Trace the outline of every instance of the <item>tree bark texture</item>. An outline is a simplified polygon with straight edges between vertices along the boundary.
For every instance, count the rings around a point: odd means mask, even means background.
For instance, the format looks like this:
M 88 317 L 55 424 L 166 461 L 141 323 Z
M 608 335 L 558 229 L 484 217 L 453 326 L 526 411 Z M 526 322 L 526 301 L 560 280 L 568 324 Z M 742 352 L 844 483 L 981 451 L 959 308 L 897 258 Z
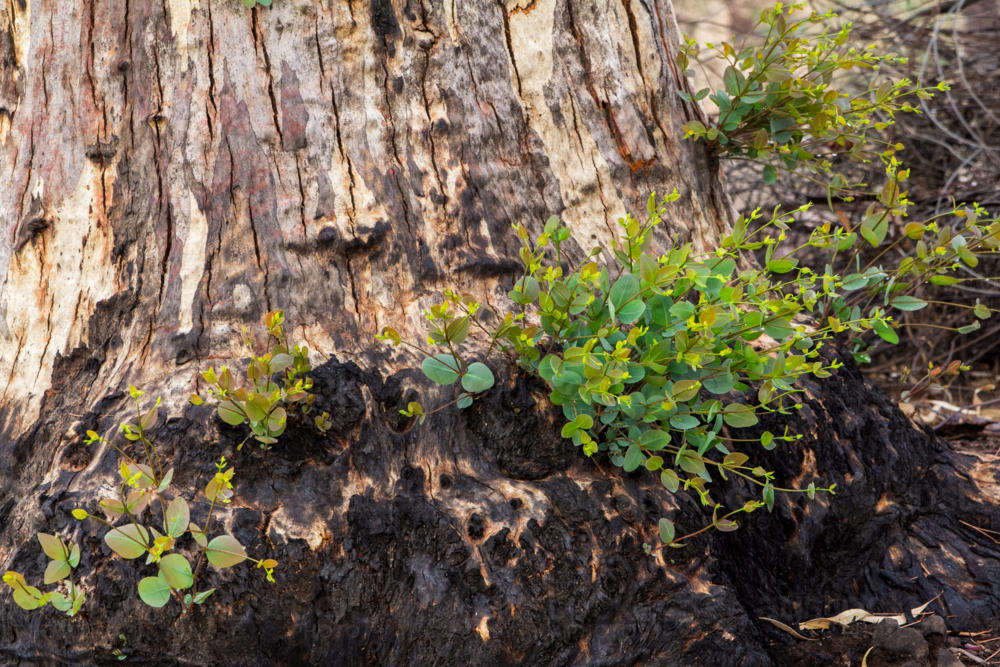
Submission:
M 1000 607 L 998 549 L 958 520 L 998 529 L 992 473 L 915 429 L 852 368 L 811 389 L 805 410 L 787 423 L 805 439 L 757 458 L 791 485 L 837 482 L 839 494 L 812 502 L 781 500 L 772 515 L 754 514 L 736 534 L 700 536 L 683 551 L 643 555 L 659 516 L 671 516 L 682 530 L 700 528 L 706 517 L 695 499 L 666 492 L 655 478 L 587 460 L 558 434 L 561 421 L 542 384 L 493 361 L 499 384 L 466 412 L 443 411 L 417 427 L 397 412 L 417 396 L 428 406 L 450 398 L 411 368 L 416 361 L 373 341 L 384 325 L 421 340 L 420 312 L 448 285 L 502 306 L 519 265 L 513 222 L 536 230 L 554 213 L 574 228 L 577 258 L 615 237 L 618 216 L 643 210 L 649 192 L 681 191 L 657 243 L 688 242 L 708 249 L 732 221 L 718 168 L 679 128 L 699 111 L 681 103 L 673 58 L 679 39 L 665 0 L 276 0 L 272 8 L 248 10 L 237 0 L 10 0 L 0 19 L 0 183 L 0 277 L 0 565 L 40 582 L 46 560 L 33 534 L 58 532 L 83 548 L 78 579 L 89 598 L 78 618 L 22 611 L 0 593 L 0 664 L 104 664 L 125 634 L 130 659 L 158 665 L 772 665 L 759 615 L 799 620 L 852 606 L 895 610 L 936 596 L 956 623 L 981 624 Z M 273 586 L 248 564 L 205 575 L 218 590 L 208 603 L 182 618 L 175 604 L 156 611 L 140 603 L 135 584 L 156 569 L 112 555 L 94 526 L 70 519 L 76 506 L 95 512 L 118 470 L 114 450 L 82 444 L 85 430 L 105 431 L 129 416 L 128 383 L 166 401 L 155 436 L 198 523 L 209 509 L 200 493 L 221 454 L 236 464 L 235 501 L 218 516 L 255 557 L 280 560 Z M 283 307 L 296 336 L 313 350 L 318 408 L 330 411 L 336 426 L 326 436 L 294 423 L 271 453 L 234 449 L 245 434 L 186 401 L 207 365 L 240 364 L 235 330 Z M 726 505 L 742 504 L 746 488 L 726 488 Z

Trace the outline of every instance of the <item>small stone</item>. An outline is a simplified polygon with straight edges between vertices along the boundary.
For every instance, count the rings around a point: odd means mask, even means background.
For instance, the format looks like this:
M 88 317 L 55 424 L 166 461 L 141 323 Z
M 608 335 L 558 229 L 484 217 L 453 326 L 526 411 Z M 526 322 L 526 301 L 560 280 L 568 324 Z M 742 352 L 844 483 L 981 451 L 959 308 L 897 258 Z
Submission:
M 899 629 L 887 637 L 882 644 L 882 648 L 891 651 L 903 654 L 908 654 L 917 660 L 922 662 L 927 658 L 929 650 L 927 642 L 919 632 L 911 628 Z
M 898 631 L 899 627 L 898 622 L 893 619 L 885 619 L 876 624 L 872 642 L 874 647 L 882 647 L 888 637 Z
M 964 667 L 964 665 L 960 659 L 952 653 L 949 649 L 943 648 L 938 650 L 937 661 L 937 667 Z
M 920 632 L 925 637 L 934 634 L 947 635 L 947 629 L 944 619 L 938 615 L 932 615 L 922 620 L 912 627 Z
M 964 640 L 959 637 L 946 637 L 946 643 L 948 647 L 957 648 L 962 648 L 964 645 Z

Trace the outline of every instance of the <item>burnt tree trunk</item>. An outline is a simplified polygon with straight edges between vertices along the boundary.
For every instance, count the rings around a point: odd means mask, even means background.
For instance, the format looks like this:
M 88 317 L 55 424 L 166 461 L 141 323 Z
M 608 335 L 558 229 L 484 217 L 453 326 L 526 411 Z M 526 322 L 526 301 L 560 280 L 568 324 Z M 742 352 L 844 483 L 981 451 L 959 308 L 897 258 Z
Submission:
M 596 465 L 559 437 L 560 420 L 541 384 L 496 363 L 498 385 L 466 412 L 446 411 L 415 427 L 397 412 L 417 395 L 429 406 L 444 398 L 401 356 L 372 339 L 384 325 L 421 339 L 420 310 L 449 285 L 501 304 L 519 266 L 511 223 L 524 222 L 535 231 L 554 212 L 574 228 L 580 255 L 614 237 L 618 216 L 643 209 L 648 192 L 681 191 L 660 241 L 711 247 L 732 217 L 717 166 L 679 128 L 698 111 L 680 102 L 673 56 L 679 40 L 667 0 L 276 0 L 272 8 L 248 10 L 237 0 L 10 0 L 0 13 L 0 426 L 0 565 L 40 582 L 46 560 L 33 534 L 56 531 L 83 548 L 78 578 L 89 599 L 78 617 L 22 610 L 0 592 L 0 664 L 111 664 L 123 633 L 131 659 L 161 665 L 772 665 L 761 615 L 792 621 L 856 606 L 893 612 L 945 592 L 936 605 L 965 628 L 986 622 L 1000 607 L 1000 549 L 958 521 L 1000 529 L 992 472 L 915 428 L 852 367 L 810 390 L 806 408 L 787 423 L 805 439 L 756 458 L 788 484 L 838 483 L 839 495 L 809 501 L 780 499 L 773 515 L 754 514 L 737 533 L 703 535 L 684 550 L 645 557 L 658 517 L 670 515 L 682 530 L 703 524 L 703 510 L 692 497 L 668 494 L 654 477 Z M 81 433 L 111 428 L 128 413 L 127 384 L 164 397 L 166 414 L 154 434 L 198 520 L 208 510 L 200 489 L 223 454 L 237 465 L 235 502 L 218 516 L 256 557 L 280 560 L 273 586 L 247 564 L 205 575 L 218 590 L 209 603 L 183 618 L 175 603 L 156 611 L 139 602 L 135 584 L 155 569 L 112 555 L 94 524 L 71 520 L 73 507 L 96 508 L 117 470 L 114 450 L 83 445 Z M 245 434 L 186 401 L 208 365 L 240 364 L 235 330 L 280 307 L 314 356 L 317 403 L 336 420 L 330 434 L 293 426 L 270 453 L 234 448 Z M 732 486 L 724 504 L 741 505 L 743 488 Z

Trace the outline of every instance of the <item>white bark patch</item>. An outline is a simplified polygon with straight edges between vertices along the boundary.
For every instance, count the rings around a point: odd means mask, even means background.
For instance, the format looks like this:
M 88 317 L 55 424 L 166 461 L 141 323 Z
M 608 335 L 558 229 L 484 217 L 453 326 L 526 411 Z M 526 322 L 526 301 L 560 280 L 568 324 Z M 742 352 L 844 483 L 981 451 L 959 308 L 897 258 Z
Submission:
M 188 33 L 193 5 L 193 0 L 169 0 L 169 9 L 172 35 L 177 39 L 177 50 L 181 65 L 181 71 L 186 72 L 188 67 L 187 59 L 188 43 Z
M 113 295 L 116 290 L 115 266 L 110 258 L 113 246 L 113 233 L 102 216 L 112 198 L 115 167 L 110 165 L 103 176 L 105 181 L 102 189 L 102 171 L 89 159 L 84 165 L 74 191 L 49 212 L 50 227 L 26 245 L 12 262 L 6 280 L 8 294 L 16 294 L 20 298 L 7 300 L 7 319 L 11 334 L 10 339 L 0 339 L 0 378 L 7 378 L 1 396 L 28 397 L 17 413 L 16 430 L 37 420 L 41 398 L 50 386 L 54 360 L 57 353 L 66 355 L 76 346 L 86 344 L 88 320 L 96 303 Z M 108 201 L 101 201 L 104 191 Z
M 190 203 L 188 230 L 183 247 L 180 274 L 181 284 L 179 323 L 179 333 L 188 333 L 193 327 L 193 305 L 195 296 L 204 271 L 208 228 L 206 216 L 199 208 L 193 193 L 189 193 Z
M 553 173 L 559 184 L 561 197 L 566 207 L 559 217 L 570 227 L 583 247 L 600 244 L 609 247 L 613 235 L 605 218 L 613 222 L 627 211 L 613 187 L 609 167 L 584 122 L 572 123 L 575 112 L 573 100 L 567 95 L 559 104 L 563 122 L 561 127 L 556 125 L 553 115 L 546 101 L 544 89 L 553 76 L 553 35 L 555 0 L 538 0 L 530 11 L 511 14 L 509 20 L 512 46 L 520 76 L 522 98 L 526 105 L 530 125 L 540 136 Z

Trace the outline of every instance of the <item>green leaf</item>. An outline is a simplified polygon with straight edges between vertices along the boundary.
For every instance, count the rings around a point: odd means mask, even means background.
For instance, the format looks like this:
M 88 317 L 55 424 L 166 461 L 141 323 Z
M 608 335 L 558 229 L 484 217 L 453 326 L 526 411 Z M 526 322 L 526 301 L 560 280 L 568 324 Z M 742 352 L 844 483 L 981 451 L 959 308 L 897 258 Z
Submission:
M 663 459 L 659 456 L 653 456 L 646 460 L 645 466 L 648 470 L 653 471 L 657 470 L 661 468 L 663 464 Z
M 264 420 L 267 415 L 266 409 L 261 407 L 255 399 L 256 397 L 252 393 L 248 399 L 241 404 L 247 416 L 252 422 L 259 422 Z M 267 398 L 263 396 L 265 405 L 267 402 Z
M 763 326 L 766 334 L 777 341 L 782 341 L 795 331 L 787 319 L 778 317 L 765 322 Z
M 729 454 L 724 459 L 722 464 L 726 467 L 738 467 L 746 463 L 749 458 L 747 455 L 739 452 L 734 452 Z
M 639 444 L 648 451 L 658 451 L 668 446 L 671 442 L 671 437 L 669 433 L 665 431 L 656 429 L 651 429 L 640 436 L 638 440 Z
M 206 547 L 208 542 L 205 534 L 196 523 L 189 523 L 189 529 L 197 544 L 202 547 Z
M 974 309 L 974 313 L 977 318 L 985 320 L 990 318 L 991 312 L 989 308 L 982 304 L 977 303 Z
M 75 509 L 71 512 L 73 517 L 78 520 L 84 520 L 88 518 L 88 514 L 85 510 L 81 509 Z
M 892 344 L 899 344 L 899 338 L 896 332 L 884 322 L 880 321 L 874 321 L 873 327 L 877 335 L 886 341 Z
M 182 497 L 178 496 L 171 501 L 166 512 L 166 527 L 169 535 L 175 539 L 181 536 L 187 529 L 190 519 L 189 505 Z
M 233 566 L 247 559 L 245 548 L 233 537 L 228 535 L 224 535 L 215 538 L 209 543 L 206 551 L 206 555 L 210 563 L 215 566 L 221 568 L 225 568 Z
M 769 261 L 766 267 L 768 271 L 778 274 L 782 274 L 787 273 L 795 268 L 797 262 L 793 260 L 781 259 Z
M 59 561 L 67 561 L 69 553 L 61 539 L 55 536 L 43 533 L 38 533 L 37 537 L 45 554 L 54 560 Z
M 62 593 L 56 592 L 52 592 L 49 601 L 58 611 L 67 612 L 72 608 L 72 601 L 68 599 Z
M 894 307 L 900 310 L 907 311 L 914 311 L 919 310 L 927 306 L 927 302 L 916 297 L 903 295 L 893 298 L 890 303 Z
M 80 549 L 78 544 L 73 544 L 71 549 L 69 558 L 68 562 L 72 569 L 78 566 L 80 558 Z
M 640 289 L 639 283 L 632 274 L 626 274 L 617 280 L 610 290 L 609 301 L 616 313 L 620 311 L 625 304 L 638 296 Z
M 763 171 L 763 180 L 765 184 L 770 185 L 774 184 L 777 179 L 777 171 L 775 167 L 771 165 L 765 165 Z
M 744 428 L 752 426 L 758 423 L 758 419 L 752 407 L 751 406 L 735 403 L 731 403 L 724 408 L 723 415 L 723 419 L 727 425 L 738 428 Z
M 470 395 L 466 394 L 462 394 L 459 398 L 456 404 L 458 409 L 464 409 L 469 407 L 473 404 L 473 399 Z
M 85 593 L 81 591 L 71 584 L 71 590 L 74 596 L 73 599 L 73 605 L 71 611 L 67 614 L 74 617 L 79 611 L 86 597 Z
M 171 468 L 164 474 L 163 478 L 157 488 L 158 491 L 162 491 L 166 489 L 169 485 L 173 476 L 174 470 L 175 469 Z
M 160 573 L 172 589 L 183 590 L 189 588 L 193 583 L 193 577 L 190 564 L 184 556 L 174 553 L 160 558 L 159 565 Z
M 146 577 L 141 580 L 138 585 L 138 591 L 141 599 L 148 605 L 155 608 L 161 608 L 166 605 L 171 596 L 170 586 L 164 578 L 160 575 L 155 577 Z
M 864 275 L 855 273 L 847 276 L 843 279 L 841 288 L 845 291 L 852 291 L 863 288 L 867 285 L 867 279 Z
M 458 369 L 461 367 L 458 361 L 452 354 L 440 354 L 424 359 L 421 366 L 424 373 L 430 380 L 440 385 L 449 385 L 454 383 L 459 377 Z
M 705 466 L 702 459 L 688 450 L 684 450 L 678 458 L 678 463 L 683 470 L 695 475 L 700 475 L 705 472 Z
M 761 437 L 761 445 L 767 450 L 772 450 L 775 448 L 774 437 L 772 433 L 766 430 Z
M 691 303 L 684 301 L 679 301 L 669 308 L 670 314 L 679 319 L 686 320 L 693 316 L 695 308 Z
M 672 470 L 664 470 L 661 474 L 661 482 L 666 489 L 671 492 L 676 492 L 679 488 L 679 479 L 676 473 Z
M 36 609 L 42 605 L 41 601 L 42 595 L 38 588 L 27 586 L 23 588 L 19 587 L 15 588 L 13 592 L 13 598 L 16 604 L 23 609 L 28 610 L 32 610 Z
M 280 373 L 286 369 L 294 363 L 294 358 L 290 355 L 285 353 L 281 353 L 273 356 L 269 363 L 271 373 Z
M 65 578 L 71 573 L 72 569 L 68 562 L 52 560 L 46 568 L 44 575 L 44 584 L 51 584 L 59 581 Z
M 689 414 L 679 414 L 670 418 L 670 422 L 671 426 L 679 430 L 684 431 L 694 429 L 700 425 L 700 421 L 693 415 Z
M 231 401 L 227 400 L 219 404 L 217 411 L 220 418 L 225 422 L 231 425 L 236 426 L 243 424 L 246 418 L 239 408 Z
M 193 599 L 194 604 L 201 604 L 210 596 L 211 596 L 215 589 L 213 588 L 197 594 Z
M 709 391 L 718 395 L 726 394 L 734 388 L 738 380 L 727 368 L 727 373 L 714 377 L 703 379 L 703 386 Z
M 668 544 L 673 541 L 675 534 L 675 528 L 672 522 L 665 518 L 660 518 L 658 526 L 659 537 L 663 543 Z
M 944 275 L 935 275 L 930 277 L 929 281 L 933 284 L 941 286 L 948 286 L 956 284 L 962 282 L 961 280 L 950 276 Z
M 462 377 L 462 387 L 467 391 L 471 393 L 477 393 L 485 391 L 491 388 L 495 384 L 495 379 L 490 369 L 484 364 L 480 362 L 473 362 L 469 367 L 467 372 Z
M 625 304 L 620 310 L 616 310 L 616 314 L 619 320 L 623 324 L 631 324 L 637 321 L 645 312 L 646 305 L 638 298 Z
M 626 472 L 631 472 L 638 468 L 642 461 L 642 455 L 639 446 L 633 443 L 631 444 L 626 452 L 623 468 Z
M 109 498 L 101 501 L 100 504 L 107 515 L 110 521 L 114 522 L 115 521 L 124 514 L 124 504 L 117 500 Z
M 676 402 L 685 402 L 697 396 L 698 392 L 701 387 L 701 383 L 694 380 L 682 380 L 674 384 L 672 395 Z
M 979 329 L 981 325 L 979 321 L 976 321 L 971 324 L 961 327 L 957 329 L 958 333 L 963 334 L 967 334 Z
M 148 531 L 144 527 L 134 524 L 129 524 L 122 527 L 114 528 L 105 534 L 104 540 L 113 551 L 123 558 L 128 559 L 134 559 L 146 552 L 149 541 Z

